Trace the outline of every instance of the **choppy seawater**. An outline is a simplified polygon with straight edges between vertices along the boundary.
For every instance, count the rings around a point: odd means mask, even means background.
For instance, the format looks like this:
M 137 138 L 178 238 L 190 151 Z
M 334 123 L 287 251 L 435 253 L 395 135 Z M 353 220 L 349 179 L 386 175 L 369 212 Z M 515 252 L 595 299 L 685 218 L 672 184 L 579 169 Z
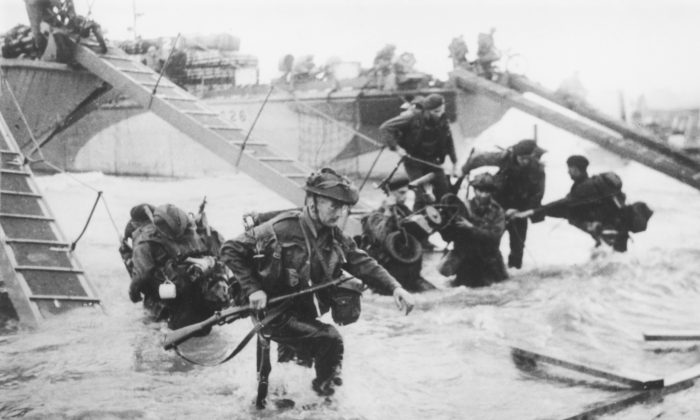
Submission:
M 582 411 L 587 405 L 626 396 L 624 386 L 549 367 L 529 374 L 516 368 L 510 357 L 510 345 L 524 345 L 581 362 L 663 376 L 700 364 L 699 345 L 644 344 L 641 331 L 665 329 L 700 329 L 700 193 L 634 164 L 620 168 L 630 200 L 646 200 L 655 211 L 648 231 L 635 237 L 628 254 L 593 253 L 591 240 L 565 223 L 551 220 L 531 227 L 523 271 L 511 271 L 511 280 L 478 291 L 452 287 L 434 271 L 439 254 L 428 256 L 423 273 L 441 289 L 418 296 L 417 308 L 407 318 L 397 312 L 390 298 L 366 293 L 360 322 L 340 329 L 345 339 L 344 385 L 331 403 L 323 403 L 310 389 L 312 370 L 293 365 L 272 364 L 271 399 L 290 398 L 296 401 L 295 409 L 255 411 L 252 404 L 256 389 L 254 344 L 230 362 L 218 367 L 192 366 L 160 347 L 164 326 L 146 321 L 139 305 L 132 304 L 127 297 L 128 277 L 117 252 L 117 235 L 101 205 L 76 252 L 103 302 L 104 311 L 79 310 L 46 322 L 38 331 L 0 338 L 0 418 L 153 419 L 175 418 L 194 419 L 525 419 L 564 418 Z M 140 202 L 173 203 L 194 211 L 205 194 L 209 202 L 208 219 L 228 238 L 242 232 L 241 216 L 246 210 L 285 208 L 290 205 L 244 175 L 181 181 L 110 177 L 99 174 L 80 174 L 77 179 L 103 191 L 120 230 L 125 224 L 130 206 Z M 41 185 L 69 240 L 79 234 L 95 194 L 64 175 L 39 178 Z M 607 418 L 634 419 L 667 419 L 700 418 L 700 386 L 666 396 L 663 401 L 635 406 Z M 213 362 L 251 327 L 247 320 L 217 329 L 211 336 L 183 345 L 186 354 Z

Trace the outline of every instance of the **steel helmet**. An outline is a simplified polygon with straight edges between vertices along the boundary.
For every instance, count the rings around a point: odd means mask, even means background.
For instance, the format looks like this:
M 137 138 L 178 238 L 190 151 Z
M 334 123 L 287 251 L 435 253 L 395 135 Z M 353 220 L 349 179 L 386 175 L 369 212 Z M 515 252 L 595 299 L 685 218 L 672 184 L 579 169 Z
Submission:
M 177 239 L 184 235 L 190 223 L 187 213 L 181 209 L 171 204 L 167 204 L 156 207 L 153 213 L 154 221 L 155 226 L 160 232 L 173 239 Z
M 308 178 L 303 189 L 309 193 L 329 198 L 349 205 L 355 205 L 359 199 L 359 190 L 351 183 L 349 179 L 337 173 L 332 169 L 328 168 L 323 168 L 317 173 L 312 173 Z

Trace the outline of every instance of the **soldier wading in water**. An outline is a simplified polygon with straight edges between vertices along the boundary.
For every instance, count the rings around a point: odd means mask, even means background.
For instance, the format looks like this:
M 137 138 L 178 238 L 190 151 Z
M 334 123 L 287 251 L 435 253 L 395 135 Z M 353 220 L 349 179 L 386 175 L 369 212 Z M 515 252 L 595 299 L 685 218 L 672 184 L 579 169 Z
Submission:
M 305 205 L 302 210 L 284 212 L 248 231 L 234 240 L 227 241 L 222 248 L 222 259 L 233 272 L 253 309 L 262 311 L 270 298 L 302 290 L 340 278 L 343 269 L 363 281 L 391 290 L 398 308 L 408 313 L 413 307 L 415 299 L 383 268 L 356 245 L 352 238 L 344 233 L 337 225 L 346 216 L 351 206 L 357 203 L 359 196 L 358 191 L 348 179 L 335 173 L 332 169 L 324 168 L 307 179 Z M 298 296 L 282 309 L 282 314 L 266 325 L 262 332 L 272 340 L 301 354 L 310 355 L 317 373 L 311 387 L 322 397 L 334 394 L 334 387 L 342 384 L 340 373 L 344 349 L 342 337 L 334 326 L 322 322 L 316 319 L 332 308 L 334 317 L 341 302 L 335 298 L 340 287 L 322 289 L 312 293 Z

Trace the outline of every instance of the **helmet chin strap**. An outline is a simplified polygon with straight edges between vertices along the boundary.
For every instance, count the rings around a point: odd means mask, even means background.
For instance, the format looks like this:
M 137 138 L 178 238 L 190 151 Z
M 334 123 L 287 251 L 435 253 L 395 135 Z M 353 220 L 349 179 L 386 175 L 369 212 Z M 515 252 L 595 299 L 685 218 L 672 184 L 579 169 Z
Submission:
M 318 212 L 317 195 L 315 194 L 313 194 L 314 211 L 314 215 L 316 220 L 319 224 L 323 225 L 323 223 L 322 223 Z

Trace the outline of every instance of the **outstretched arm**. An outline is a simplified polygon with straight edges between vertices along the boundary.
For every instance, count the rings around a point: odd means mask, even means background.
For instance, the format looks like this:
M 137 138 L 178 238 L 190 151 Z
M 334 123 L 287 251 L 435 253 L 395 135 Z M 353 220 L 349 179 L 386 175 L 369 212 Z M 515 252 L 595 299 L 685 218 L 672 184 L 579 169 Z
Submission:
M 399 147 L 406 129 L 408 129 L 413 113 L 405 112 L 384 122 L 379 128 L 383 140 L 388 147 L 392 150 L 396 150 L 398 145 Z

